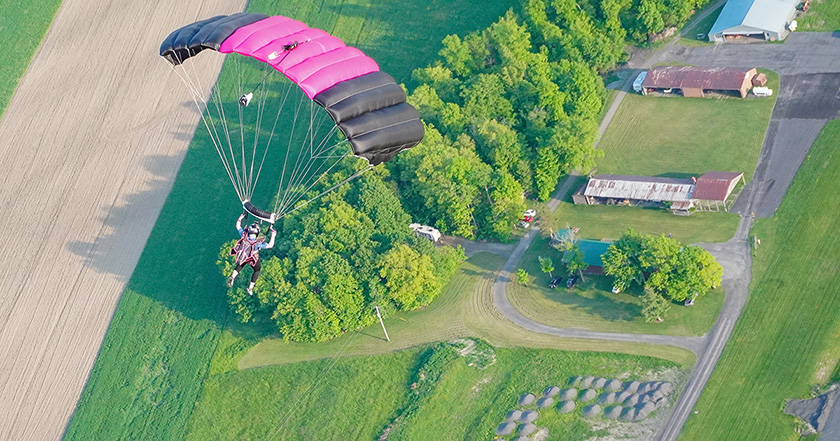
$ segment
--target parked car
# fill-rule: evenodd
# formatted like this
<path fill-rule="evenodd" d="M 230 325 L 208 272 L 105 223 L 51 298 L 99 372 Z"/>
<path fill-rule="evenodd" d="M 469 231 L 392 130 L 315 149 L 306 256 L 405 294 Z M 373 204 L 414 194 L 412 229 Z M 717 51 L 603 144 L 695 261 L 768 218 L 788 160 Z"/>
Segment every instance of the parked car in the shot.
<path fill-rule="evenodd" d="M 534 209 L 528 209 L 524 212 L 523 213 L 523 217 L 535 217 L 537 213 L 536 212 Z"/>
<path fill-rule="evenodd" d="M 562 283 L 563 281 L 562 277 L 555 277 L 553 278 L 552 278 L 549 284 L 549 288 L 552 289 L 556 288 L 557 286 L 558 285 Z"/>
<path fill-rule="evenodd" d="M 574 275 L 570 276 L 566 283 L 566 287 L 571 289 L 572 288 L 573 288 L 578 279 L 578 277 L 577 275 Z"/>
<path fill-rule="evenodd" d="M 437 242 L 441 238 L 441 234 L 439 230 L 435 228 L 430 226 L 422 225 L 415 223 L 410 224 L 410 228 L 414 231 L 417 236 L 425 238 L 433 242 Z"/>
<path fill-rule="evenodd" d="M 530 222 L 520 219 L 520 220 L 517 225 L 517 226 L 521 228 L 526 229 L 530 227 Z"/>

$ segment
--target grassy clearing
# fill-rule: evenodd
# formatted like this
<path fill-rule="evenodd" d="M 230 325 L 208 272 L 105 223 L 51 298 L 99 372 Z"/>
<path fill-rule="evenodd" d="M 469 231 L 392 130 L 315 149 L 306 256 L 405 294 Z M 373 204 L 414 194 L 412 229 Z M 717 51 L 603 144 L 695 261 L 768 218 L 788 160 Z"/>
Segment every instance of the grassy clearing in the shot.
<path fill-rule="evenodd" d="M 614 174 L 681 177 L 698 176 L 708 171 L 723 171 L 744 172 L 747 181 L 751 180 L 776 98 L 764 99 L 727 99 L 644 96 L 636 94 L 627 94 L 599 145 L 606 155 L 597 162 L 597 172 Z M 768 86 L 774 89 L 778 88 L 778 75 L 765 70 L 768 76 Z"/>
<path fill-rule="evenodd" d="M 61 0 L 30 0 L 26 1 L 6 1 L 0 2 L 0 32 L 4 37 L 4 56 L 0 64 L 0 90 L 0 118 L 8 105 L 21 78 L 27 69 L 61 4 Z"/>
<path fill-rule="evenodd" d="M 209 378 L 192 422 L 188 440 L 269 439 L 374 439 L 406 404 L 413 373 L 417 370 L 422 347 L 403 351 L 398 354 L 339 359 L 334 364 L 328 360 L 274 366 L 216 375 Z M 637 378 L 675 367 L 673 363 L 642 356 L 594 353 L 573 353 L 519 348 L 496 350 L 496 363 L 483 370 L 470 367 L 461 358 L 445 371 L 441 381 L 403 429 L 400 439 L 437 441 L 492 438 L 492 432 L 509 410 L 515 408 L 518 396 L 525 392 L 539 393 L 547 386 L 565 384 L 571 376 L 588 374 L 610 377 L 627 374 Z M 573 440 L 585 440 L 594 433 L 580 416 L 580 410 L 566 416 L 547 410 L 542 412 L 540 426 L 548 428 L 552 436 Z M 332 365 L 321 381 L 314 381 Z"/>
<path fill-rule="evenodd" d="M 533 278 L 526 287 L 512 281 L 507 287 L 508 297 L 512 304 L 525 316 L 537 322 L 557 327 L 571 327 L 607 332 L 622 332 L 646 334 L 663 334 L 689 336 L 702 335 L 711 329 L 721 309 L 725 296 L 724 289 L 718 288 L 699 300 L 691 308 L 675 302 L 663 323 L 645 323 L 641 311 L 642 289 L 634 283 L 629 290 L 619 294 L 611 294 L 612 278 L 605 276 L 586 276 L 584 281 L 580 281 L 570 290 L 561 285 L 552 290 L 548 288 L 549 275 L 541 271 L 537 256 L 549 257 L 553 260 L 556 270 L 553 275 L 567 275 L 560 262 L 562 254 L 548 245 L 548 238 L 541 237 L 534 240 L 520 262 L 519 267 L 525 269 Z"/>
<path fill-rule="evenodd" d="M 840 31 L 840 3 L 833 0 L 812 0 L 810 10 L 797 19 L 799 26 L 796 31 L 829 32 Z"/>
<path fill-rule="evenodd" d="M 837 367 L 840 356 L 836 338 L 840 337 L 840 297 L 836 294 L 840 281 L 840 265 L 834 256 L 840 244 L 840 219 L 836 216 L 840 208 L 840 197 L 834 189 L 840 182 L 840 152 L 836 147 L 840 141 L 840 119 L 827 124 L 804 163 L 779 210 L 773 218 L 758 221 L 753 233 L 761 239 L 761 246 L 754 252 L 753 281 L 749 300 L 719 363 L 696 407 L 699 413 L 690 416 L 681 439 L 695 441 L 729 439 L 735 432 L 739 441 L 800 439 L 794 432 L 793 418 L 782 413 L 783 402 L 788 398 L 807 397 L 812 386 L 838 380 Z"/>
<path fill-rule="evenodd" d="M 609 351 L 655 356 L 689 366 L 694 362 L 693 354 L 679 348 L 585 340 L 563 339 L 527 331 L 508 322 L 494 307 L 489 291 L 496 272 L 504 263 L 500 257 L 481 252 L 468 260 L 459 270 L 436 301 L 431 305 L 420 311 L 401 313 L 385 321 L 392 342 L 386 342 L 378 323 L 359 332 L 321 344 L 287 343 L 277 339 L 264 340 L 246 353 L 239 363 L 239 368 L 243 369 L 276 364 L 285 364 L 331 357 L 341 351 L 347 356 L 383 354 L 432 342 L 443 341 L 458 337 L 476 337 L 484 339 L 498 347 L 524 347 L 581 351 Z"/>

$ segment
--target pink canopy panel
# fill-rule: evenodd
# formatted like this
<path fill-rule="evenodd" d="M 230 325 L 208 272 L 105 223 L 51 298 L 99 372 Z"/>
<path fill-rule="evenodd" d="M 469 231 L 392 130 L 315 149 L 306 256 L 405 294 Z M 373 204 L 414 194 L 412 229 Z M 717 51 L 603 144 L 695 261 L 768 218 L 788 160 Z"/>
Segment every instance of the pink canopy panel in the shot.
<path fill-rule="evenodd" d="M 234 52 L 268 63 L 298 85 L 310 99 L 316 95 L 340 82 L 355 78 L 379 70 L 377 63 L 358 49 L 346 46 L 341 40 L 328 34 L 324 30 L 310 28 L 300 21 L 280 16 L 272 16 L 239 28 L 221 44 L 218 51 L 222 53 L 230 53 Z M 284 51 L 283 46 L 296 42 L 299 46 L 289 51 Z"/>

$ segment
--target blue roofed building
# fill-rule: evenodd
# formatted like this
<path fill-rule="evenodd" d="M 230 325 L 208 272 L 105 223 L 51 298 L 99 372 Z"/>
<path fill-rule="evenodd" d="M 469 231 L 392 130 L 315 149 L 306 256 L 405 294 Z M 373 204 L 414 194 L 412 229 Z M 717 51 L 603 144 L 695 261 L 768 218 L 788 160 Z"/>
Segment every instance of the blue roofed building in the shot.
<path fill-rule="evenodd" d="M 800 0 L 728 0 L 708 34 L 709 41 L 719 42 L 741 37 L 754 38 L 771 41 L 783 40 L 791 30 L 795 29 L 795 18 Z"/>

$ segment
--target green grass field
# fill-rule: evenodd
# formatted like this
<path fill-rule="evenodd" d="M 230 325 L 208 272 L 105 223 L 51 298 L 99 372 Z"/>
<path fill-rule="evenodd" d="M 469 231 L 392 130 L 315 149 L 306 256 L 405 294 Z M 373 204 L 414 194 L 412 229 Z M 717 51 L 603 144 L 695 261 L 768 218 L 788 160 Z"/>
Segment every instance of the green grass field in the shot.
<path fill-rule="evenodd" d="M 648 334 L 663 334 L 689 336 L 702 335 L 711 329 L 721 309 L 725 296 L 723 288 L 710 291 L 708 295 L 697 300 L 694 306 L 688 307 L 675 302 L 663 323 L 645 323 L 641 311 L 641 288 L 634 283 L 625 293 L 611 294 L 612 277 L 588 275 L 571 290 L 562 285 L 552 290 L 548 288 L 549 275 L 541 271 L 538 256 L 551 258 L 555 268 L 553 275 L 565 277 L 567 273 L 561 263 L 562 253 L 549 246 L 547 237 L 540 237 L 534 240 L 518 265 L 532 275 L 532 281 L 524 287 L 515 282 L 508 283 L 507 291 L 510 302 L 525 316 L 540 323 L 558 327 L 571 327 L 607 332 L 622 332 Z"/>
<path fill-rule="evenodd" d="M 317 440 L 349 439 L 358 440 L 375 439 L 405 403 L 411 382 L 409 375 L 415 368 L 421 347 L 389 355 L 348 358 L 265 367 L 209 376 L 190 425 L 189 440 L 274 439 Z M 629 374 L 635 377 L 675 367 L 672 363 L 648 357 L 597 353 L 575 353 L 518 348 L 514 349 L 496 349 L 496 363 L 483 370 L 468 366 L 462 359 L 456 360 L 426 401 L 407 423 L 400 440 L 437 441 L 475 439 L 491 439 L 495 428 L 514 407 L 520 394 L 527 392 L 538 394 L 549 385 L 565 385 L 571 376 L 590 374 L 608 377 Z M 548 429 L 554 439 L 585 440 L 594 434 L 578 411 L 565 416 L 550 410 L 543 410 L 539 425 Z"/>
<path fill-rule="evenodd" d="M 0 32 L 4 37 L 4 56 L 0 63 L 0 91 L 0 118 L 8 105 L 21 78 L 27 69 L 50 25 L 61 3 L 61 0 L 31 0 L 27 1 L 0 1 Z"/>
<path fill-rule="evenodd" d="M 812 0 L 809 11 L 797 19 L 799 26 L 796 31 L 830 32 L 840 31 L 840 3 L 832 0 Z"/>
<path fill-rule="evenodd" d="M 837 294 L 840 283 L 840 265 L 834 257 L 840 244 L 840 218 L 840 196 L 834 189 L 840 182 L 840 120 L 834 120 L 826 126 L 801 168 L 783 203 L 774 217 L 757 222 L 753 232 L 762 242 L 754 252 L 753 279 L 749 300 L 718 365 L 696 407 L 699 413 L 691 415 L 680 439 L 693 441 L 733 439 L 733 433 L 741 441 L 793 440 L 801 438 L 794 432 L 793 418 L 781 413 L 785 399 L 808 397 L 812 385 L 822 385 L 839 379 L 840 346 L 836 343 L 840 337 L 840 298 Z"/>
<path fill-rule="evenodd" d="M 597 161 L 597 173 L 652 176 L 686 177 L 699 176 L 708 171 L 723 171 L 744 172 L 747 182 L 751 179 L 776 99 L 730 98 L 725 99 L 645 96 L 630 93 L 623 101 L 599 145 L 606 155 Z M 778 75 L 765 70 L 768 76 L 768 86 L 774 89 L 778 88 Z"/>

